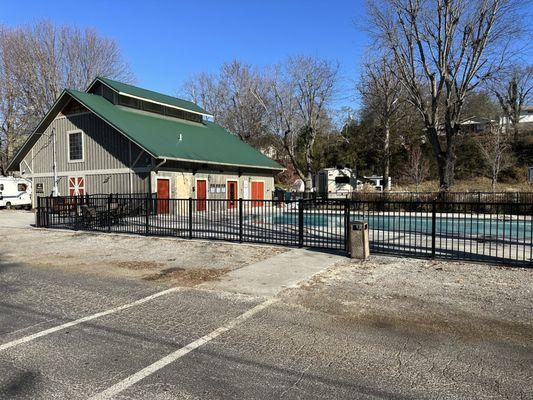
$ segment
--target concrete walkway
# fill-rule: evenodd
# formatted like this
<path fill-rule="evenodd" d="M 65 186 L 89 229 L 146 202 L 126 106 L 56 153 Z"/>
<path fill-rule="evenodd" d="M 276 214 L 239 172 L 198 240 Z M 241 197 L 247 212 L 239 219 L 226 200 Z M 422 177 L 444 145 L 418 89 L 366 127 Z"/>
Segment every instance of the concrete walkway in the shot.
<path fill-rule="evenodd" d="M 35 223 L 35 215 L 32 211 L 12 210 L 0 209 L 0 227 L 9 228 L 28 228 Z"/>
<path fill-rule="evenodd" d="M 276 295 L 280 291 L 297 285 L 310 279 L 313 275 L 330 267 L 338 261 L 346 258 L 342 255 L 305 249 L 294 249 L 265 260 L 232 271 L 218 281 L 205 283 L 199 287 L 208 289 L 219 290 L 250 295 L 267 297 Z"/>

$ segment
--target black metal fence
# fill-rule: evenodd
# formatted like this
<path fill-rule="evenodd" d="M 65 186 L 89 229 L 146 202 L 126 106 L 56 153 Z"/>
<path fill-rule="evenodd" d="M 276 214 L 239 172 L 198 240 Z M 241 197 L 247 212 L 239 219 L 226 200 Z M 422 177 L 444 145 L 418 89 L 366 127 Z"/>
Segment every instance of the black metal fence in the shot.
<path fill-rule="evenodd" d="M 351 192 L 347 197 L 352 200 L 363 201 L 397 201 L 420 202 L 429 202 L 433 201 L 453 203 L 512 203 L 533 204 L 533 192 L 386 192 L 359 192 Z"/>
<path fill-rule="evenodd" d="M 480 261 L 527 266 L 533 265 L 533 204 L 424 201 L 370 201 L 311 199 L 307 200 L 233 200 L 159 199 L 153 196 L 141 195 L 98 195 L 79 197 L 39 197 L 37 212 L 37 225 L 43 227 L 193 238 L 211 239 L 320 248 L 346 251 L 350 220 L 368 220 L 371 250 L 375 253 L 396 254 L 408 256 Z"/>

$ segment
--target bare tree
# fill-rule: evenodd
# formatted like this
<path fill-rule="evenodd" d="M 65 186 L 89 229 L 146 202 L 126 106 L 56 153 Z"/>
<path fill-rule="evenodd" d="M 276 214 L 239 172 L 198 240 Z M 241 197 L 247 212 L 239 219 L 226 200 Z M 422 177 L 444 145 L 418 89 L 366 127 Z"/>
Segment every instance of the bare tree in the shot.
<path fill-rule="evenodd" d="M 225 94 L 222 89 L 217 75 L 202 72 L 185 81 L 182 87 L 181 91 L 183 95 L 202 107 L 211 114 L 217 122 L 223 119 L 225 111 Z"/>
<path fill-rule="evenodd" d="M 507 70 L 503 71 L 495 77 L 489 85 L 490 89 L 497 99 L 503 115 L 503 120 L 506 125 L 510 124 L 513 128 L 515 140 L 519 134 L 519 128 L 520 116 L 523 106 L 533 100 L 533 65 L 525 67 L 514 66 Z"/>
<path fill-rule="evenodd" d="M 0 175 L 4 175 L 8 161 L 13 157 L 15 150 L 21 143 L 24 136 L 19 132 L 27 126 L 27 116 L 24 105 L 19 96 L 19 90 L 16 84 L 10 78 L 10 69 L 9 60 L 5 55 L 6 48 L 10 47 L 10 38 L 7 31 L 0 27 Z"/>
<path fill-rule="evenodd" d="M 502 62 L 508 55 L 506 44 L 510 38 L 515 38 L 521 28 L 520 19 L 517 12 L 520 0 L 370 0 L 368 7 L 372 32 L 379 44 L 392 53 L 395 63 L 393 70 L 405 89 L 407 99 L 416 107 L 423 117 L 426 133 L 436 158 L 441 190 L 447 190 L 453 185 L 455 156 L 454 152 L 455 138 L 460 126 L 461 110 L 466 96 L 500 69 Z"/>
<path fill-rule="evenodd" d="M 259 145 L 265 133 L 263 125 L 265 111 L 253 93 L 264 93 L 265 89 L 264 79 L 259 72 L 249 65 L 236 61 L 222 65 L 219 73 L 215 75 L 211 74 L 200 74 L 186 82 L 183 89 L 188 97 L 197 102 L 213 114 L 218 123 L 237 135 L 244 141 L 253 145 Z"/>
<path fill-rule="evenodd" d="M 382 131 L 383 149 L 383 159 L 382 172 L 384 181 L 386 184 L 385 190 L 390 190 L 389 178 L 390 172 L 390 163 L 391 153 L 390 149 L 391 141 L 391 131 L 399 121 L 399 111 L 401 103 L 401 84 L 392 70 L 390 61 L 386 56 L 382 56 L 379 60 L 364 64 L 362 78 L 358 88 L 361 93 L 364 107 L 372 114 L 377 121 L 379 129 Z"/>
<path fill-rule="evenodd" d="M 295 139 L 300 122 L 299 121 L 296 99 L 293 95 L 294 91 L 294 83 L 286 74 L 284 70 L 281 66 L 275 66 L 268 74 L 266 81 L 267 90 L 262 93 L 253 92 L 257 101 L 263 108 L 265 112 L 265 128 L 272 134 L 280 139 L 282 146 L 286 152 L 296 175 L 305 182 L 305 171 L 298 161 L 296 150 L 296 146 Z"/>
<path fill-rule="evenodd" d="M 313 185 L 313 154 L 315 141 L 322 124 L 325 120 L 326 111 L 332 100 L 336 83 L 338 67 L 330 62 L 309 57 L 300 56 L 291 58 L 287 61 L 287 71 L 294 91 L 293 95 L 295 99 L 299 116 L 301 119 L 302 126 L 300 127 L 299 138 L 303 148 L 305 179 L 304 179 L 306 191 L 311 190 Z"/>
<path fill-rule="evenodd" d="M 509 134 L 503 131 L 503 126 L 492 126 L 489 131 L 479 136 L 476 141 L 481 154 L 486 163 L 489 168 L 490 173 L 488 174 L 492 181 L 492 190 L 495 192 L 499 176 L 501 171 L 511 166 L 512 166 L 511 149 Z"/>
<path fill-rule="evenodd" d="M 19 145 L 25 134 L 29 132 L 38 121 L 47 112 L 64 88 L 84 90 L 96 76 L 104 76 L 125 81 L 132 81 L 127 64 L 122 60 L 119 49 L 115 41 L 100 36 L 92 29 L 83 30 L 67 26 L 57 26 L 47 22 L 39 22 L 30 26 L 12 29 L 0 28 L 0 124 L 2 144 L 0 148 L 3 166 L 12 156 L 15 148 Z"/>
<path fill-rule="evenodd" d="M 417 193 L 419 191 L 419 187 L 422 182 L 429 176 L 429 164 L 428 160 L 424 156 L 421 148 L 419 144 L 414 144 L 407 147 L 408 157 L 408 161 L 406 166 L 404 170 L 404 174 L 415 184 Z"/>
<path fill-rule="evenodd" d="M 317 136 L 329 122 L 326 116 L 333 97 L 337 79 L 338 66 L 327 61 L 309 57 L 299 56 L 289 58 L 286 63 L 275 68 L 269 80 L 267 93 L 263 97 L 256 93 L 256 97 L 267 112 L 267 126 L 269 130 L 280 138 L 292 164 L 297 174 L 304 182 L 306 192 L 312 190 L 313 182 L 314 149 Z"/>

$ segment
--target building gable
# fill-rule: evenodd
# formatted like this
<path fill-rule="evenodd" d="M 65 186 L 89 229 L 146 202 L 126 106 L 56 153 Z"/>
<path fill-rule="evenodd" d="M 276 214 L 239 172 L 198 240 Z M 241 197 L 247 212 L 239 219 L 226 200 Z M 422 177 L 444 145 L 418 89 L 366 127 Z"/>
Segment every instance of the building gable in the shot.
<path fill-rule="evenodd" d="M 205 165 L 231 166 L 239 169 L 248 168 L 278 171 L 284 170 L 281 166 L 215 123 L 208 121 L 192 121 L 151 111 L 124 106 L 120 104 L 120 92 L 109 95 L 104 94 L 107 83 L 98 79 L 88 89 L 101 94 L 96 94 L 71 90 L 65 90 L 9 165 L 8 170 L 16 170 L 32 148 L 55 118 L 62 113 L 70 119 L 76 117 L 78 113 L 91 115 L 93 119 L 105 123 L 155 159 L 180 161 Z"/>
<path fill-rule="evenodd" d="M 56 107 L 53 113 L 48 117 L 49 123 L 45 126 L 41 124 L 28 140 L 10 165 L 10 170 L 18 170 L 26 176 L 40 176 L 52 174 L 53 152 L 53 138 L 55 133 L 56 154 L 55 155 L 58 173 L 63 174 L 76 171 L 91 171 L 100 170 L 104 171 L 127 170 L 132 164 L 131 158 L 136 159 L 144 152 L 144 157 L 137 163 L 136 168 L 145 168 L 152 163 L 152 157 L 128 138 L 108 124 L 78 101 L 70 97 L 67 101 L 60 101 L 62 108 Z M 72 160 L 69 145 L 71 137 L 81 135 L 82 141 L 82 159 Z"/>

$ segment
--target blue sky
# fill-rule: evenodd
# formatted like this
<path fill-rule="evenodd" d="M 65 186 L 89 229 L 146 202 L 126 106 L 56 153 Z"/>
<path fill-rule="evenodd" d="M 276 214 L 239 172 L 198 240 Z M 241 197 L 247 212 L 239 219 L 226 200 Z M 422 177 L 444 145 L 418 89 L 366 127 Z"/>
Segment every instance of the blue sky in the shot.
<path fill-rule="evenodd" d="M 281 0 L 253 1 L 149 1 L 103 0 L 91 1 L 3 1 L 0 11 L 0 23 L 12 26 L 27 24 L 42 18 L 61 24 L 95 27 L 102 35 L 116 39 L 140 86 L 174 95 L 185 79 L 198 72 L 204 71 L 215 72 L 222 63 L 236 59 L 259 66 L 277 63 L 290 55 L 299 54 L 316 56 L 340 63 L 340 89 L 335 102 L 337 107 L 355 105 L 353 82 L 358 77 L 358 68 L 364 48 L 368 40 L 364 32 L 357 28 L 357 23 L 364 17 L 364 4 L 362 0 L 299 1 Z"/>

